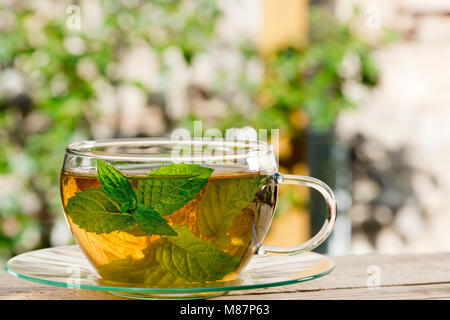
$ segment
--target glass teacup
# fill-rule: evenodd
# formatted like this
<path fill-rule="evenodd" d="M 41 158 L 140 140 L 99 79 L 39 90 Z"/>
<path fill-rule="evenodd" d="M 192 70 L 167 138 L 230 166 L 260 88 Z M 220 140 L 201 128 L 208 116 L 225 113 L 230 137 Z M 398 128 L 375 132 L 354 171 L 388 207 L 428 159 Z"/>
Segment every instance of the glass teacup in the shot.
<path fill-rule="evenodd" d="M 255 254 L 273 253 L 294 254 L 312 250 L 325 240 L 333 228 L 336 216 L 336 202 L 332 191 L 326 184 L 314 178 L 295 175 L 284 175 L 277 172 L 277 166 L 272 147 L 267 143 L 217 140 L 211 141 L 174 141 L 166 139 L 115 139 L 117 140 L 85 141 L 72 144 L 67 147 L 61 175 L 61 197 L 66 218 L 75 239 L 89 261 L 105 281 L 137 286 L 175 288 L 189 287 L 235 279 Z M 319 191 L 326 200 L 328 211 L 325 222 L 319 233 L 305 243 L 290 247 L 275 247 L 262 244 L 272 220 L 280 184 L 291 184 L 311 187 Z"/>

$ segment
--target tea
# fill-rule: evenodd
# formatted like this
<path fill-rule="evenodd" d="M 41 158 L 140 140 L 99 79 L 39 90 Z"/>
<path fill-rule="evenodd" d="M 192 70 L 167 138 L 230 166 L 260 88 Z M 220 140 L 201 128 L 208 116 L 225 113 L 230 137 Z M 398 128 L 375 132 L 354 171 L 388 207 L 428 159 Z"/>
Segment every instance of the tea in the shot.
<path fill-rule="evenodd" d="M 271 222 L 275 206 L 277 189 L 275 182 L 268 175 L 219 167 L 213 168 L 184 164 L 173 164 L 154 169 L 134 171 L 130 170 L 119 170 L 97 160 L 97 171 L 77 172 L 62 171 L 61 180 L 61 191 L 64 210 L 72 232 L 87 257 L 103 278 L 108 281 L 144 284 L 151 286 L 173 286 L 233 279 L 247 263 L 264 237 Z"/>

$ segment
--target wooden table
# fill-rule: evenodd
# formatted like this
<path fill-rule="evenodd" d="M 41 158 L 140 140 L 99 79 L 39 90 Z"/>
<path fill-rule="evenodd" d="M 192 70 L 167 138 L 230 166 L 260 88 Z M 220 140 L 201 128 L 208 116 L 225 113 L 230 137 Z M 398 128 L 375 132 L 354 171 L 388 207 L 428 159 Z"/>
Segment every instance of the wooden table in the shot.
<path fill-rule="evenodd" d="M 450 299 L 450 253 L 437 253 L 421 255 L 373 255 L 334 257 L 336 264 L 336 269 L 323 278 L 301 283 L 285 286 L 236 292 L 214 299 L 230 299 L 239 300 L 250 299 L 254 300 L 265 299 L 279 299 L 283 300 L 298 299 L 435 299 Z M 5 272 L 0 272 L 0 300 L 30 299 L 61 300 L 75 299 L 80 300 L 103 300 L 122 299 L 118 297 L 105 292 L 64 288 L 39 284 L 19 279 Z"/>

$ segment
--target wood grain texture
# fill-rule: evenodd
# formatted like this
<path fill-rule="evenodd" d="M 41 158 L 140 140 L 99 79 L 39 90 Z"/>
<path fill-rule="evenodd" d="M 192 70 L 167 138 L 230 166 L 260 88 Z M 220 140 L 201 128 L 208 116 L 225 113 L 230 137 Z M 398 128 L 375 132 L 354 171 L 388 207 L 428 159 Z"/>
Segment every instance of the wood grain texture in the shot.
<path fill-rule="evenodd" d="M 237 300 L 258 299 L 280 299 L 284 300 L 299 299 L 419 299 L 450 299 L 450 253 L 435 253 L 437 254 L 414 255 L 377 255 L 334 257 L 336 264 L 336 269 L 323 278 L 301 283 L 285 286 L 261 289 L 231 292 L 227 295 L 214 299 L 233 299 Z M 62 288 L 35 283 L 17 278 L 3 271 L 0 275 L 0 300 L 32 300 L 102 300 L 123 299 L 108 293 L 99 291 Z M 367 287 L 368 266 L 376 266 L 380 272 L 380 286 L 377 288 Z"/>

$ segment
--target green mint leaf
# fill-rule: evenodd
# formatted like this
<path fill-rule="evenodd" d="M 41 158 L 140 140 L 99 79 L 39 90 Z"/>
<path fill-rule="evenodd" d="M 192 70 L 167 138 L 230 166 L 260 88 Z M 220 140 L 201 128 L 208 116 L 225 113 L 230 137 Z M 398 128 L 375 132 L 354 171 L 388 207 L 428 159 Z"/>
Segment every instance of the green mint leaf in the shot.
<path fill-rule="evenodd" d="M 169 215 L 184 206 L 186 202 L 195 198 L 197 193 L 204 187 L 213 171 L 213 169 L 191 164 L 173 164 L 166 166 L 162 166 L 158 169 L 148 173 L 149 178 L 139 181 L 137 192 L 138 203 L 148 206 L 152 206 L 162 216 Z"/>
<path fill-rule="evenodd" d="M 256 193 L 260 190 L 265 179 L 262 175 L 256 177 L 251 177 L 231 179 L 216 179 L 207 187 L 198 204 L 197 221 L 197 225 L 200 232 L 205 236 L 214 238 L 214 242 L 221 247 L 226 247 L 231 243 L 226 233 L 231 226 L 233 219 L 245 209 L 255 198 Z"/>
<path fill-rule="evenodd" d="M 144 258 L 140 259 L 136 259 L 129 256 L 123 259 L 113 260 L 111 262 L 97 266 L 97 271 L 105 281 L 117 281 L 135 283 L 143 283 L 146 278 L 147 271 L 159 266 L 156 260 L 155 251 L 162 239 L 158 239 L 158 240 L 151 242 L 147 248 L 143 249 Z"/>
<path fill-rule="evenodd" d="M 148 234 L 142 230 L 138 224 L 137 223 L 131 228 L 126 230 L 126 232 L 137 237 L 142 236 L 147 236 Z"/>
<path fill-rule="evenodd" d="M 195 164 L 184 164 L 186 163 L 174 164 L 175 163 L 164 166 L 164 165 L 157 169 L 149 172 L 147 176 L 168 177 L 174 177 L 191 178 L 196 177 L 200 179 L 206 179 L 206 181 L 214 170 L 211 168 L 203 167 L 199 165 Z"/>
<path fill-rule="evenodd" d="M 140 228 L 148 235 L 157 235 L 176 236 L 177 234 L 174 230 L 168 223 L 168 221 L 160 216 L 160 214 L 151 207 L 146 207 L 139 204 L 133 214 Z"/>
<path fill-rule="evenodd" d="M 134 210 L 136 208 L 137 200 L 136 194 L 131 184 L 128 179 L 124 176 L 117 170 L 111 166 L 98 159 L 97 160 L 97 178 L 100 184 L 101 189 L 112 199 L 120 204 L 122 213 Z"/>
<path fill-rule="evenodd" d="M 178 236 L 172 237 L 170 236 L 165 239 L 166 241 L 159 246 L 156 253 L 156 260 L 165 270 L 169 272 L 175 277 L 179 277 L 189 281 L 195 281 L 199 282 L 219 280 L 236 269 L 240 263 L 239 259 L 221 250 L 212 244 L 201 239 L 193 235 L 189 229 L 185 226 L 173 225 L 174 230 L 177 232 Z"/>
<path fill-rule="evenodd" d="M 75 224 L 89 232 L 100 233 L 110 233 L 114 231 L 125 231 L 133 227 L 137 223 L 131 214 L 122 214 L 119 206 L 107 196 L 105 194 L 102 190 L 95 188 L 90 188 L 78 193 L 69 200 L 65 209 L 67 214 Z"/>
<path fill-rule="evenodd" d="M 116 260 L 98 267 L 98 271 L 102 278 L 105 285 L 115 285 L 111 282 L 119 281 L 124 282 L 152 285 L 153 287 L 160 286 L 167 286 L 176 287 L 180 284 L 188 284 L 188 281 L 174 276 L 156 262 L 156 251 L 159 246 L 166 241 L 163 237 L 157 240 L 152 242 L 144 251 L 145 258 L 136 260 L 131 257 L 119 260 Z"/>
<path fill-rule="evenodd" d="M 164 267 L 159 266 L 155 266 L 146 270 L 144 283 L 148 285 L 157 286 L 165 286 L 169 285 L 172 287 L 179 287 L 189 284 L 185 279 L 179 278 L 175 276 L 171 273 L 167 271 Z"/>

